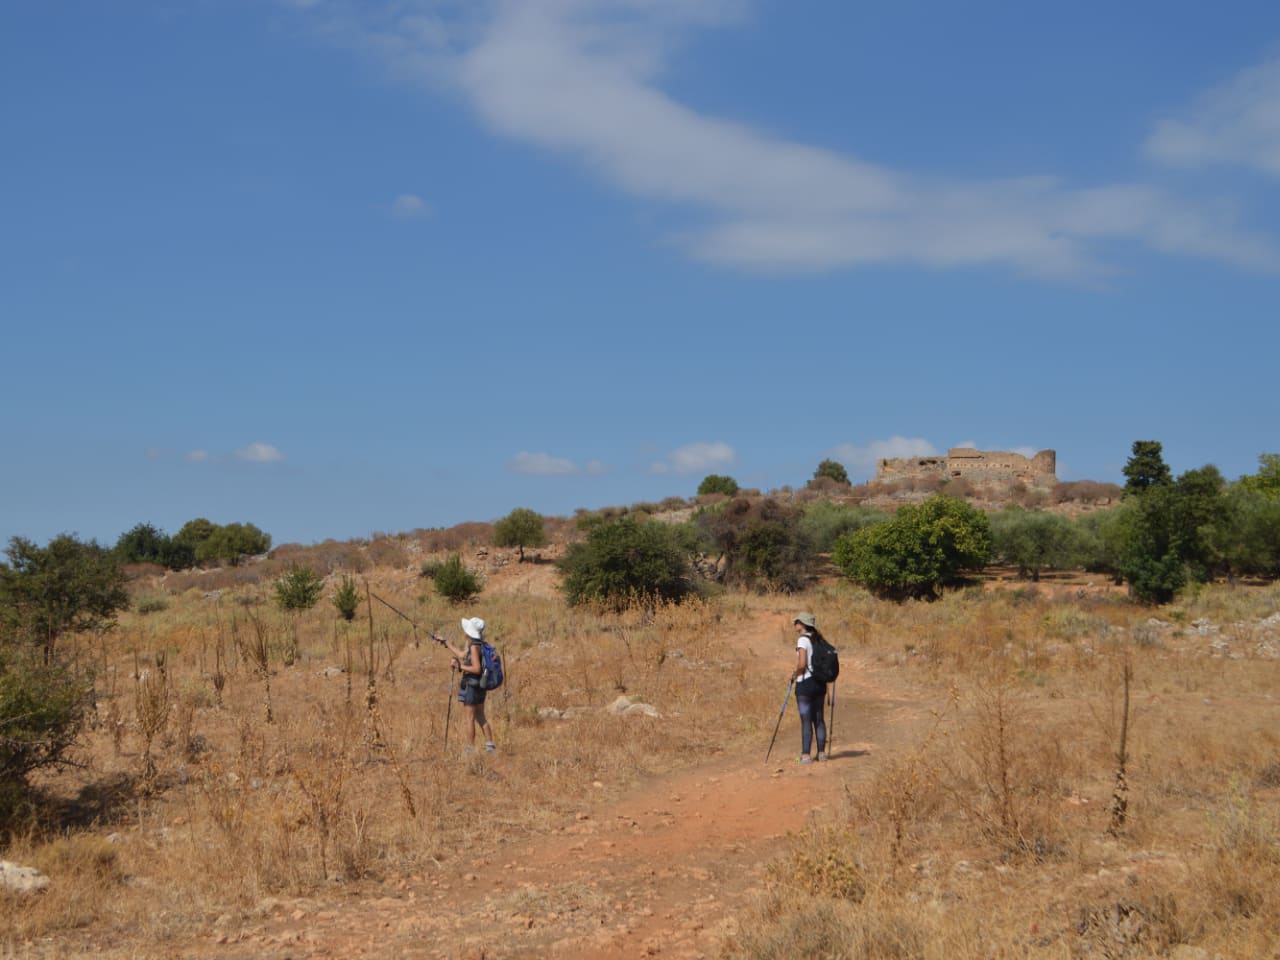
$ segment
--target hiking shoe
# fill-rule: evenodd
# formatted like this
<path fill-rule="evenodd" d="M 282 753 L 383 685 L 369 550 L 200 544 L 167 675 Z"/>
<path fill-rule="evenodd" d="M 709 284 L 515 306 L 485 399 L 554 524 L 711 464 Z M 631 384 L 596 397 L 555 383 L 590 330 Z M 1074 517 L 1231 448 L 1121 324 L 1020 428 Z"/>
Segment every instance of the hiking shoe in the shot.
<path fill-rule="evenodd" d="M 829 758 L 826 752 L 819 752 L 816 757 L 816 762 L 825 762 L 829 760 Z"/>
<path fill-rule="evenodd" d="M 496 752 L 496 744 L 493 742 L 486 742 L 484 745 L 484 750 L 488 753 L 492 753 Z"/>
<path fill-rule="evenodd" d="M 801 755 L 797 758 L 797 762 L 803 764 L 808 764 L 812 762 L 811 756 L 807 755 Z"/>

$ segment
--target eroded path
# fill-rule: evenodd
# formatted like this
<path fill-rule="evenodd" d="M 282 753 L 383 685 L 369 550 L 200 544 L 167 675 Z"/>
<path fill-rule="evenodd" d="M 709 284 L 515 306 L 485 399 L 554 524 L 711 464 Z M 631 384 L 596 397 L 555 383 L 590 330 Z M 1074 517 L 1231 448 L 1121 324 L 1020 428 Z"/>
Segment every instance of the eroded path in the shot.
<path fill-rule="evenodd" d="M 928 702 L 898 685 L 892 673 L 844 653 L 835 750 L 828 764 L 798 765 L 793 760 L 797 736 L 795 709 L 788 710 L 770 765 L 763 762 L 767 743 L 725 751 L 682 773 L 645 782 L 621 800 L 599 801 L 585 795 L 578 813 L 543 837 L 502 845 L 496 855 L 446 863 L 435 875 L 402 882 L 394 895 L 374 899 L 315 898 L 277 902 L 264 918 L 244 926 L 227 924 L 202 941 L 168 954 L 204 958 L 386 957 L 503 960 L 540 957 L 591 958 L 690 958 L 715 956 L 737 915 L 760 887 L 764 865 L 781 851 L 786 833 L 803 828 L 807 818 L 834 804 L 847 784 L 865 783 L 886 760 L 916 740 L 928 715 Z M 788 651 L 777 649 L 777 617 L 760 614 L 740 636 L 759 653 L 758 662 L 785 675 Z"/>

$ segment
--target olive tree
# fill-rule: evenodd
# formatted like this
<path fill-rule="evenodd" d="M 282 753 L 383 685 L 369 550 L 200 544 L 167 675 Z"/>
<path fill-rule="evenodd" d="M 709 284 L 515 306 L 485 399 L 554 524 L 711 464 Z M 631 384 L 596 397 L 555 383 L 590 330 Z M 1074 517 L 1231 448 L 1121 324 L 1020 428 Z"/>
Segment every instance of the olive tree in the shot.
<path fill-rule="evenodd" d="M 1079 537 L 1073 524 L 1062 515 L 1036 510 L 1027 510 L 1017 506 L 1010 506 L 990 517 L 994 554 L 1000 561 L 1018 567 L 1019 576 L 1038 582 L 1042 569 L 1062 569 L 1075 565 L 1080 554 Z"/>
<path fill-rule="evenodd" d="M 43 650 L 46 661 L 53 661 L 57 640 L 64 634 L 101 628 L 113 623 L 117 612 L 128 607 L 129 597 L 125 588 L 126 578 L 118 558 L 94 541 L 83 542 L 71 535 L 64 534 L 54 538 L 43 548 L 23 537 L 13 536 L 6 551 L 8 563 L 0 563 L 0 629 L 14 640 L 35 644 Z"/>
<path fill-rule="evenodd" d="M 494 542 L 496 546 L 503 547 L 515 546 L 519 548 L 519 561 L 524 562 L 525 558 L 524 551 L 526 547 L 541 547 L 549 541 L 544 527 L 544 519 L 542 515 L 528 508 L 517 508 L 494 525 Z"/>

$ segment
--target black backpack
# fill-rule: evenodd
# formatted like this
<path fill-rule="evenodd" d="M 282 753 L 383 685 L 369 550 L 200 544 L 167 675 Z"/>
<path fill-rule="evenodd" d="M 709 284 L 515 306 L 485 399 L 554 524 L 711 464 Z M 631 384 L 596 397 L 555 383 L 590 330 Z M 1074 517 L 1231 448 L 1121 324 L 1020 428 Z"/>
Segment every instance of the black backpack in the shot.
<path fill-rule="evenodd" d="M 810 635 L 812 650 L 810 661 L 810 669 L 814 679 L 823 684 L 833 683 L 839 675 L 839 665 L 838 652 L 831 644 L 824 640 Z"/>

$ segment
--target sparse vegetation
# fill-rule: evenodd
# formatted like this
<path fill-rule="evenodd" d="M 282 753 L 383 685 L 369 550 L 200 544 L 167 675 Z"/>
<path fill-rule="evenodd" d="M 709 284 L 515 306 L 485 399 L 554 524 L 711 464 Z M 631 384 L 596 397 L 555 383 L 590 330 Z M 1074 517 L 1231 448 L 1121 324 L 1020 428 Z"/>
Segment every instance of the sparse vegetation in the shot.
<path fill-rule="evenodd" d="M 1280 678 L 1280 586 L 1192 583 L 1165 605 L 1136 605 L 1098 577 L 1053 575 L 1043 547 L 1068 527 L 1086 543 L 1088 563 L 1117 569 L 1146 489 L 1121 505 L 1052 524 L 1026 563 L 1042 582 L 935 591 L 932 604 L 887 600 L 842 577 L 800 583 L 798 595 L 756 592 L 788 537 L 838 547 L 909 518 L 897 547 L 950 583 L 983 557 L 981 522 L 943 497 L 891 517 L 820 500 L 705 504 L 696 526 L 642 518 L 637 510 L 583 515 L 564 568 L 494 566 L 479 608 L 508 659 L 508 684 L 488 701 L 500 752 L 463 760 L 448 657 L 431 643 L 415 650 L 413 624 L 381 607 L 349 627 L 326 604 L 279 611 L 264 602 L 291 569 L 355 569 L 370 544 L 302 546 L 214 574 L 138 572 L 131 605 L 61 629 L 52 666 L 30 630 L 0 627 L 0 812 L 5 858 L 39 866 L 55 878 L 46 893 L 0 915 L 0 944 L 14 956 L 54 957 L 89 942 L 135 956 L 178 955 L 213 935 L 260 946 L 273 937 L 386 937 L 386 953 L 429 937 L 467 950 L 468 921 L 487 908 L 514 955 L 644 953 L 646 909 L 665 919 L 663 951 L 734 958 L 813 956 L 969 960 L 994 956 L 1270 956 L 1280 935 L 1280 748 L 1270 696 Z M 793 646 L 786 619 L 797 609 L 814 610 L 845 661 L 834 727 L 835 761 L 825 767 L 760 769 Z M 1174 515 L 1202 519 L 1201 568 L 1258 572 L 1267 566 L 1267 493 L 1194 474 Z M 441 569 L 470 573 L 458 551 L 490 543 L 489 527 L 377 537 L 437 574 L 430 590 L 395 553 L 364 570 L 375 591 L 419 624 L 457 625 L 458 609 L 439 589 Z M 690 555 L 708 549 L 713 529 L 744 575 L 697 600 Z M 989 534 L 1005 560 L 1022 567 L 999 525 L 1033 519 L 1015 510 Z M 500 812 L 500 843 L 463 814 L 481 807 Z M 652 705 L 657 716 L 609 714 L 620 695 Z M 333 595 L 354 594 L 353 619 L 363 598 L 347 575 Z M 554 595 L 557 574 L 582 592 Z M 449 706 L 455 736 L 443 747 Z"/>

